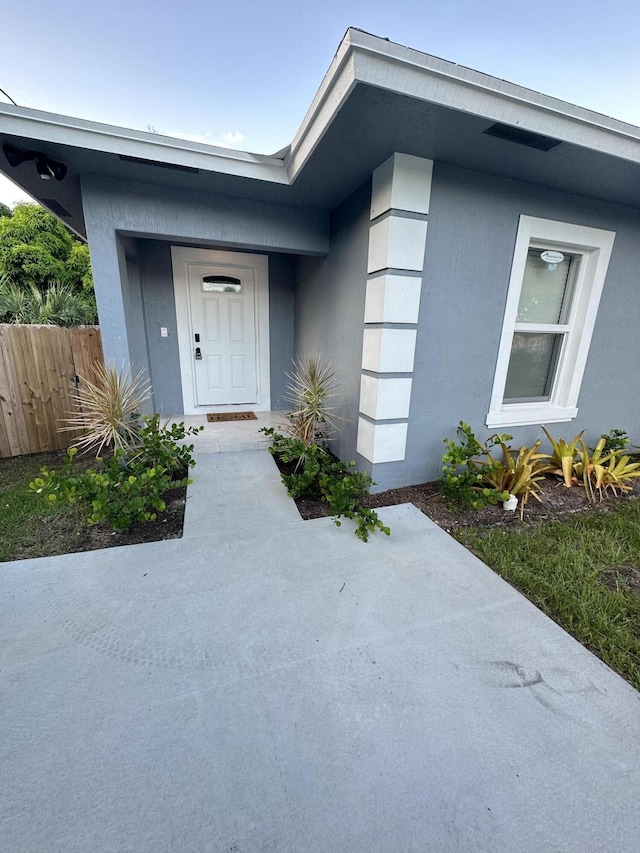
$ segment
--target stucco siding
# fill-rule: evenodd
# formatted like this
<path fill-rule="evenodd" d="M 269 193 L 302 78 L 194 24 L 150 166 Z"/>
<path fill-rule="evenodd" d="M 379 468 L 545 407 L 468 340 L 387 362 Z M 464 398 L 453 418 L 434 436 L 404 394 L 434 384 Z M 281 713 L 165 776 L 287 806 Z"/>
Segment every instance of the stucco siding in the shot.
<path fill-rule="evenodd" d="M 515 241 L 520 213 L 617 232 L 580 393 L 578 418 L 551 426 L 551 433 L 569 438 L 585 427 L 587 440 L 596 440 L 601 432 L 625 427 L 636 441 L 640 440 L 640 404 L 633 384 L 640 370 L 640 351 L 634 344 L 640 316 L 640 212 L 630 209 L 436 163 L 433 180 L 406 455 L 406 461 L 374 466 L 374 478 L 386 488 L 433 479 L 440 470 L 444 436 L 453 437 L 459 419 L 468 421 L 481 439 L 491 432 L 485 425 L 493 383 Z M 533 442 L 542 432 L 537 426 L 499 430 L 514 435 L 514 445 Z"/>
<path fill-rule="evenodd" d="M 149 356 L 149 371 L 152 378 L 155 408 L 167 414 L 179 414 L 183 412 L 183 403 L 178 348 L 178 342 L 170 243 L 156 240 L 137 240 L 144 322 L 144 336 Z M 269 259 L 270 339 L 272 408 L 284 407 L 285 371 L 290 370 L 293 354 L 293 319 L 294 257 L 270 252 Z M 161 327 L 167 328 L 167 337 L 161 337 Z"/>
<path fill-rule="evenodd" d="M 269 298 L 270 344 L 271 394 L 271 408 L 275 411 L 287 409 L 289 405 L 286 398 L 287 374 L 292 368 L 294 352 L 294 308 L 296 265 L 295 256 L 272 252 L 269 256 Z"/>
<path fill-rule="evenodd" d="M 344 461 L 357 460 L 356 447 L 362 354 L 369 232 L 369 212 L 371 196 L 371 185 L 368 181 L 346 199 L 332 214 L 330 230 L 330 252 L 327 258 L 298 258 L 295 310 L 295 352 L 298 357 L 317 353 L 330 358 L 342 383 L 342 388 L 336 407 L 336 413 L 343 419 L 334 446 L 335 451 Z M 359 467 L 368 470 L 370 466 L 366 460 L 358 459 Z"/>

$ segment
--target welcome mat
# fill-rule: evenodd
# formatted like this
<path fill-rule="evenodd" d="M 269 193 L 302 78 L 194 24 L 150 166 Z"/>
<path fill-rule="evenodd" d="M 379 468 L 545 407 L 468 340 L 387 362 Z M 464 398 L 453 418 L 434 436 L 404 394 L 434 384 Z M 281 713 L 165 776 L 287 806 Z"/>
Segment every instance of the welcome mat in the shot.
<path fill-rule="evenodd" d="M 207 422 L 222 422 L 233 421 L 254 420 L 258 418 L 253 411 L 243 411 L 241 412 L 215 413 L 207 413 Z"/>

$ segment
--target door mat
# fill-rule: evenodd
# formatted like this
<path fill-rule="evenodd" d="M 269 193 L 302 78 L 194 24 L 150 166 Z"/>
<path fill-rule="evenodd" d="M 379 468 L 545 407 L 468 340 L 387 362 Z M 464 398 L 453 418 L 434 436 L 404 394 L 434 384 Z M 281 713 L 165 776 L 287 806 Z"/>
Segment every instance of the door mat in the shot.
<path fill-rule="evenodd" d="M 250 411 L 244 411 L 240 412 L 216 413 L 207 413 L 207 422 L 222 422 L 233 421 L 254 420 L 258 419 L 254 412 Z"/>

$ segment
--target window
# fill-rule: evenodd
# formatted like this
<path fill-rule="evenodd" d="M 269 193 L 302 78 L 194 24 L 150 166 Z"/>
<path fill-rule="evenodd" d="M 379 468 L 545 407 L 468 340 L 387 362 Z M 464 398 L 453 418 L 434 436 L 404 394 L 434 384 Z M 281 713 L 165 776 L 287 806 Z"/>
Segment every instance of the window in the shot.
<path fill-rule="evenodd" d="M 233 277 L 221 275 L 210 275 L 202 277 L 202 287 L 205 292 L 223 292 L 242 293 L 242 285 L 240 279 Z"/>
<path fill-rule="evenodd" d="M 486 419 L 488 427 L 502 427 L 572 420 L 577 414 L 577 402 L 600 298 L 615 236 L 613 232 L 521 215 L 517 235 L 490 409 Z"/>

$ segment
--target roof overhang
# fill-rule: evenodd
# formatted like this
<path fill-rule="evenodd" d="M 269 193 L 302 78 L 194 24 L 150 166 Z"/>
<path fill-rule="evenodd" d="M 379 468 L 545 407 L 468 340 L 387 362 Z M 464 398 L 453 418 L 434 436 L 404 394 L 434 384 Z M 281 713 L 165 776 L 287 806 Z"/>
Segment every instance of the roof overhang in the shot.
<path fill-rule="evenodd" d="M 35 149 L 69 166 L 69 178 L 55 186 L 44 186 L 28 163 L 13 170 L 0 154 L 0 170 L 45 204 L 56 199 L 69 214 L 65 221 L 83 234 L 79 179 L 86 172 L 118 179 L 165 184 L 195 191 L 203 190 L 300 206 L 332 207 L 357 186 L 385 157 L 398 150 L 476 169 L 636 206 L 640 205 L 640 128 L 354 29 L 348 30 L 290 147 L 273 156 L 251 154 L 0 103 L 0 141 Z M 478 137 L 494 122 L 564 143 L 553 151 L 522 151 L 514 143 Z M 338 131 L 346 141 L 352 129 L 346 121 L 360 122 L 357 158 L 340 149 Z M 395 135 L 378 107 L 382 105 L 411 127 L 411 134 L 401 127 Z"/>

